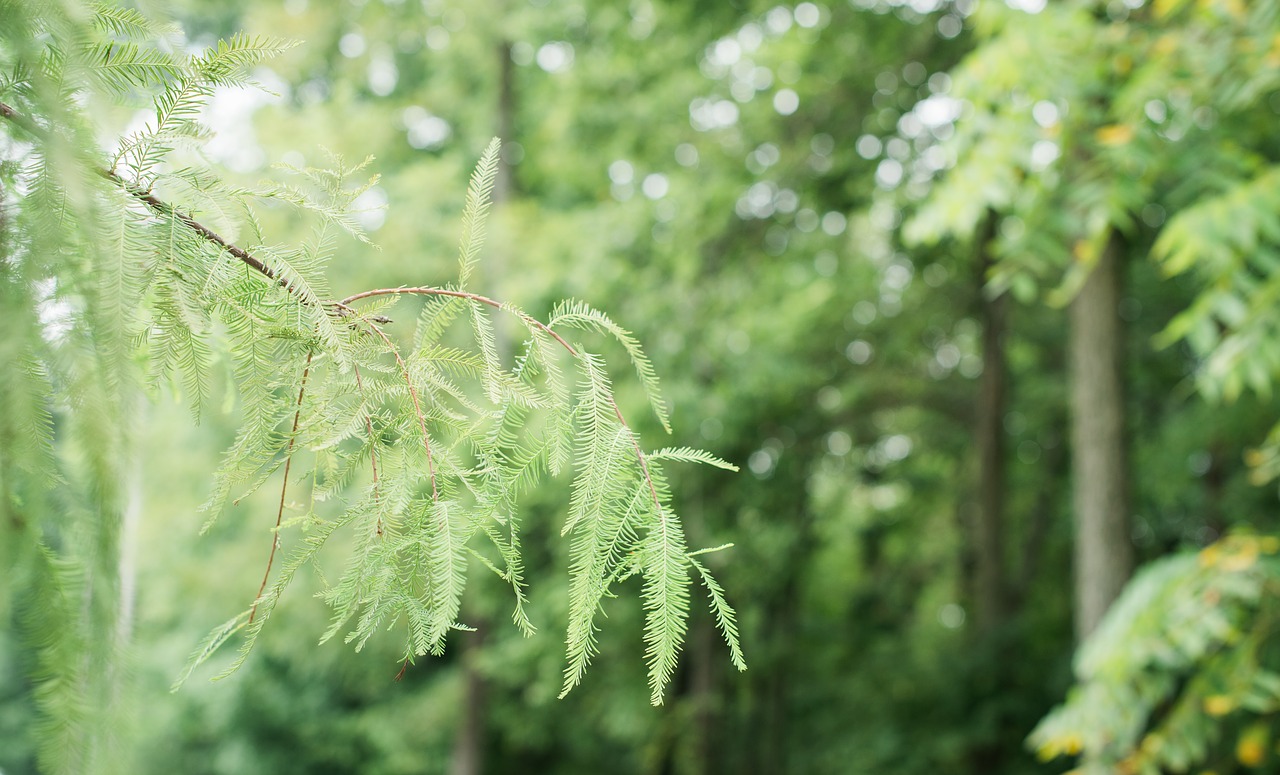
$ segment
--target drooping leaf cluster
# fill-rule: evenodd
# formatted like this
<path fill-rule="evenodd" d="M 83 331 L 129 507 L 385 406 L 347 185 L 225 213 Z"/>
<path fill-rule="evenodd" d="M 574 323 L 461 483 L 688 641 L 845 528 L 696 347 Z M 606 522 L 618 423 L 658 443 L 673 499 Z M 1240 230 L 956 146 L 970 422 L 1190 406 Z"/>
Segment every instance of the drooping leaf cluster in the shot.
<path fill-rule="evenodd" d="M 909 241 L 926 244 L 948 236 L 972 238 L 990 211 L 1002 218 L 994 246 L 999 262 L 991 274 L 993 290 L 1010 289 L 1024 301 L 1048 287 L 1048 301 L 1063 304 L 1081 287 L 1114 230 L 1141 245 L 1146 231 L 1160 228 L 1170 218 L 1155 259 L 1176 252 L 1182 259 L 1166 267 L 1171 274 L 1185 269 L 1191 254 L 1208 256 L 1201 243 L 1188 240 L 1172 216 L 1186 206 L 1227 193 L 1266 172 L 1268 165 L 1257 146 L 1266 140 L 1257 103 L 1280 83 L 1280 53 L 1273 36 L 1280 5 L 1269 0 L 1250 4 L 1173 2 L 1151 4 L 1113 18 L 1096 0 L 1052 3 L 1037 15 L 991 3 L 975 14 L 974 23 L 982 44 L 952 72 L 952 88 L 917 115 L 922 118 L 970 115 L 940 140 L 923 133 L 922 144 L 938 150 L 919 154 L 905 178 L 929 194 L 905 229 Z"/>
<path fill-rule="evenodd" d="M 1065 702 L 1039 724 L 1029 739 L 1043 759 L 1079 754 L 1082 773 L 1122 772 L 1149 773 L 1186 771 L 1194 765 L 1227 772 L 1239 766 L 1256 767 L 1274 759 L 1271 741 L 1277 732 L 1273 716 L 1280 707 L 1280 653 L 1276 651 L 1280 539 L 1237 533 L 1199 551 L 1171 556 L 1148 566 L 1135 578 L 1076 656 L 1075 671 L 1078 683 Z"/>
<path fill-rule="evenodd" d="M 206 527 L 226 504 L 276 481 L 282 490 L 270 537 L 284 557 L 246 611 L 219 627 L 198 647 L 182 680 L 232 637 L 244 636 L 233 670 L 244 660 L 291 581 L 327 547 L 346 556 L 345 567 L 321 595 L 333 612 L 324 640 L 339 635 L 360 649 L 378 630 L 398 630 L 406 663 L 443 650 L 450 631 L 466 628 L 458 614 L 469 570 L 486 567 L 513 587 L 515 624 L 531 634 L 520 545 L 520 503 L 539 480 L 573 469 L 571 504 L 562 532 L 573 541 L 565 692 L 577 684 L 594 654 L 599 607 L 623 579 L 640 576 L 652 699 L 660 703 L 682 645 L 693 578 L 701 579 L 736 666 L 743 667 L 733 612 L 720 587 L 686 545 L 662 468 L 670 461 L 733 467 L 702 451 L 680 448 L 647 452 L 615 400 L 607 357 L 567 338 L 570 332 L 596 333 L 620 343 L 663 426 L 670 428 L 652 366 L 630 333 L 587 304 L 566 301 L 544 322 L 465 286 L 481 254 L 489 196 L 499 163 L 496 139 L 485 151 L 467 192 L 456 286 L 377 289 L 338 299 L 324 273 L 345 234 L 363 239 L 350 208 L 371 183 L 352 183 L 369 162 L 290 170 L 292 180 L 241 189 L 191 159 L 208 132 L 200 119 L 214 90 L 249 85 L 253 66 L 292 45 L 284 40 L 237 35 L 195 54 L 183 54 L 175 32 L 134 11 L 109 5 L 0 1 L 0 302 L 7 329 L 0 342 L 9 365 L 0 376 L 0 541 L 13 556 L 20 605 L 67 614 L 25 618 L 40 655 L 38 700 L 48 722 L 42 757 L 52 771 L 82 771 L 84 762 L 108 759 L 96 734 L 120 677 L 114 666 L 127 637 L 117 565 L 130 455 L 129 432 L 144 387 L 177 389 L 198 418 L 228 368 L 239 399 L 241 425 L 217 472 L 206 510 Z M 292 206 L 312 224 L 309 238 L 297 245 L 271 242 L 254 213 L 265 201 Z M 141 127 L 103 149 L 98 116 L 144 101 L 151 106 Z M 406 295 L 424 301 L 410 345 L 403 344 L 388 311 Z M 507 315 L 524 327 L 524 342 L 505 360 L 496 343 L 493 315 Z M 305 505 L 285 515 L 291 488 L 306 492 Z M 323 514 L 315 504 L 339 501 Z"/>

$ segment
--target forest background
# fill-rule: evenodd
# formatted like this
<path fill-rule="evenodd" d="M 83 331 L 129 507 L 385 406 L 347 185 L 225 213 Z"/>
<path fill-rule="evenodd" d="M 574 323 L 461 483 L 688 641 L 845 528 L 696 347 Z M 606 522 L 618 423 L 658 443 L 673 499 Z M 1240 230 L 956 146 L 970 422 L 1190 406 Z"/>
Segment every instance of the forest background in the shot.
<path fill-rule="evenodd" d="M 221 175 L 246 185 L 340 155 L 381 176 L 356 202 L 357 218 L 377 247 L 344 241 L 328 271 L 335 288 L 450 283 L 467 178 L 492 135 L 504 140 L 478 288 L 538 315 L 562 298 L 582 298 L 637 333 L 663 380 L 677 445 L 705 448 L 743 469 L 671 472 L 691 546 L 735 545 L 706 558 L 736 606 L 749 670 L 737 672 L 705 606 L 695 602 L 682 661 L 662 707 L 649 705 L 636 596 L 607 601 L 599 654 L 583 684 L 561 700 L 567 549 L 559 535 L 567 483 L 535 491 L 524 538 L 533 638 L 508 623 L 509 590 L 496 578 L 474 582 L 445 655 L 402 668 L 396 643 L 314 646 L 328 613 L 304 592 L 283 603 L 241 671 L 214 683 L 207 665 L 176 694 L 168 690 L 201 635 L 253 600 L 275 511 L 265 492 L 237 504 L 203 537 L 198 511 L 237 425 L 233 391 L 216 385 L 194 424 L 180 385 L 138 411 L 137 471 L 121 572 L 133 597 L 127 688 L 113 712 L 120 759 L 94 765 L 118 772 L 1003 773 L 1063 770 L 1058 753 L 1137 771 L 1276 767 L 1277 633 L 1276 403 L 1271 389 L 1280 370 L 1280 140 L 1280 4 L 1231 0 L 855 0 L 827 3 L 490 0 L 183 0 L 142 9 L 180 22 L 168 45 L 195 51 L 242 31 L 302 41 L 252 72 L 264 89 L 217 89 L 203 117 L 216 134 L 201 150 Z M 0 773 L 36 772 L 40 724 L 32 652 L 7 596 L 0 636 Z M 103 137 L 118 137 L 147 116 L 136 104 L 103 110 Z M 286 243 L 305 238 L 291 211 L 264 209 L 263 229 Z M 1100 618 L 1136 569 L 1143 569 L 1116 617 Z M 1033 732 L 1076 679 L 1085 683 L 1069 705 Z M 656 420 L 636 421 L 641 437 L 664 434 Z M 643 397 L 619 386 L 623 406 L 643 407 Z"/>

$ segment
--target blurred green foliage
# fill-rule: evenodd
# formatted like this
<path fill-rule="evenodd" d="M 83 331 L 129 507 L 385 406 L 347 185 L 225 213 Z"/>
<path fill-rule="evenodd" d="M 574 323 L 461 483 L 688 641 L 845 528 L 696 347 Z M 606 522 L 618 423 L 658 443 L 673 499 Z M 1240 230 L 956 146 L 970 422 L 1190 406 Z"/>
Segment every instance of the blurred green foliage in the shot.
<path fill-rule="evenodd" d="M 1276 418 L 1275 193 L 1278 13 L 1275 2 L 1162 1 L 765 3 L 317 0 L 247 3 L 183 0 L 169 7 L 196 46 L 242 29 L 303 40 L 256 73 L 270 94 L 219 95 L 207 117 L 222 137 L 202 151 L 246 182 L 322 158 L 322 147 L 354 159 L 376 154 L 364 223 L 381 250 L 344 241 L 329 274 L 334 288 L 449 282 L 466 173 L 491 135 L 503 133 L 511 178 L 476 278 L 486 292 L 542 316 L 559 297 L 582 297 L 637 332 L 664 378 L 677 444 L 708 448 L 745 470 L 734 478 L 673 471 L 692 545 L 736 544 L 708 558 L 738 608 L 751 670 L 734 672 L 707 610 L 695 610 L 673 699 L 652 710 L 639 651 L 643 612 L 635 600 L 609 599 L 592 680 L 559 701 L 569 560 L 560 537 L 567 483 L 537 491 L 525 530 L 533 639 L 507 625 L 507 593 L 495 578 L 469 589 L 462 616 L 483 634 L 455 633 L 443 658 L 420 662 L 395 683 L 401 649 L 375 638 L 361 655 L 313 639 L 327 621 L 323 605 L 298 594 L 236 677 L 166 693 L 199 635 L 244 606 L 261 575 L 273 507 L 266 496 L 247 499 L 197 539 L 209 471 L 234 432 L 235 416 L 208 412 L 196 428 L 180 405 L 149 408 L 143 436 L 133 693 L 120 710 L 137 772 L 449 772 L 478 689 L 483 772 L 756 773 L 1018 773 L 1062 770 L 1035 755 L 1077 754 L 1099 771 L 1226 771 L 1274 766 L 1275 516 Z M 1151 561 L 1072 666 L 1069 477 L 1063 302 L 1113 227 L 1130 242 L 1125 298 L 1134 495 L 1133 543 Z M 1012 390 L 1005 413 L 1010 615 L 989 633 L 973 627 L 974 422 L 983 296 L 1006 288 L 1014 295 L 1005 347 Z M 0 770 L 33 771 L 28 652 L 0 628 Z M 997 266 L 989 277 L 973 261 L 975 233 L 993 211 Z M 283 208 L 263 213 L 263 231 L 285 243 L 300 236 L 300 219 Z M 104 107 L 104 132 L 129 126 L 131 109 Z M 645 397 L 620 385 L 622 407 L 640 418 Z"/>
<path fill-rule="evenodd" d="M 1275 713 L 1280 707 L 1280 664 L 1277 660 L 1277 615 L 1280 539 L 1239 532 L 1198 551 L 1162 558 L 1142 570 L 1115 604 L 1104 623 L 1077 655 L 1075 671 L 1079 682 L 1064 705 L 1043 720 L 1029 738 L 1043 758 L 1083 753 L 1080 770 L 1086 773 L 1121 772 L 1150 773 L 1187 771 L 1194 766 L 1221 773 L 1270 765 L 1274 758 Z"/>

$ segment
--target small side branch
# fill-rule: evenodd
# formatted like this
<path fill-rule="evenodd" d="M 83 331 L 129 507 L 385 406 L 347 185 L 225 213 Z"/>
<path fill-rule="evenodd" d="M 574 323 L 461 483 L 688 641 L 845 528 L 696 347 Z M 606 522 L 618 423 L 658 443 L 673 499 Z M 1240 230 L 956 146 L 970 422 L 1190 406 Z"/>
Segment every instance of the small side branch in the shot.
<path fill-rule="evenodd" d="M 374 500 L 381 510 L 381 499 L 375 435 L 370 413 L 366 409 L 365 418 L 366 429 L 370 440 L 370 451 Z M 361 374 L 357 364 L 354 368 L 354 375 L 357 387 L 361 394 L 362 398 L 366 400 Z M 380 510 L 376 525 L 376 535 L 383 536 L 383 528 Z"/>
<path fill-rule="evenodd" d="M 576 358 L 579 354 L 565 339 L 545 324 L 524 312 L 513 309 L 494 299 L 470 292 L 430 287 L 402 287 L 370 290 L 350 296 L 334 304 L 341 309 L 347 309 L 349 304 L 362 299 L 390 295 L 414 295 L 445 296 L 466 299 L 492 307 L 496 309 L 509 311 L 526 323 L 542 331 L 553 338 L 567 351 Z"/>
<path fill-rule="evenodd" d="M 615 400 L 610 396 L 610 402 L 622 427 L 627 429 L 633 443 L 634 451 L 651 494 L 656 514 L 660 515 L 662 511 L 661 501 L 656 491 L 656 487 L 650 473 L 647 459 L 640 446 L 636 434 L 631 430 Z"/>
<path fill-rule="evenodd" d="M 396 360 L 409 391 L 422 437 L 426 455 L 429 477 L 431 482 L 433 503 L 438 503 L 439 499 L 438 487 L 431 446 L 430 436 L 426 424 L 417 389 L 413 382 L 409 371 L 396 346 L 386 334 L 376 323 L 369 319 L 364 319 L 365 324 L 376 334 L 380 337 Z M 333 302 L 344 313 L 353 314 L 357 312 L 344 302 Z"/>
<path fill-rule="evenodd" d="M 248 623 L 253 623 L 257 608 L 269 579 L 279 542 L 279 531 L 285 505 L 293 452 L 295 444 L 306 386 L 314 351 L 309 351 L 301 378 L 299 392 L 290 436 L 286 450 L 286 457 L 280 498 L 275 526 L 272 532 L 272 545 L 266 570 L 257 595 L 250 612 Z"/>
<path fill-rule="evenodd" d="M 276 282 L 291 293 L 296 293 L 294 289 L 267 265 L 244 249 L 227 240 L 195 219 L 156 197 L 149 191 L 137 187 L 110 169 L 98 167 L 93 170 L 96 174 L 116 185 L 159 215 L 173 217 L 202 238 L 228 253 L 255 271 Z M 47 137 L 47 132 L 33 121 L 7 104 L 0 102 L 0 116 L 37 138 Z"/>

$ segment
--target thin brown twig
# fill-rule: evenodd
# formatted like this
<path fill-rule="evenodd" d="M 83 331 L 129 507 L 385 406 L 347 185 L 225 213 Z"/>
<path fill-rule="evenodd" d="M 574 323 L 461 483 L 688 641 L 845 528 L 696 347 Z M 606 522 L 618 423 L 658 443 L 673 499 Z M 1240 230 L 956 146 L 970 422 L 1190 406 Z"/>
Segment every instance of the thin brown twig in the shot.
<path fill-rule="evenodd" d="M 553 338 L 573 356 L 577 357 L 579 353 L 566 340 L 547 325 L 526 313 L 505 305 L 498 301 L 483 295 L 457 290 L 429 287 L 403 287 L 370 290 L 350 296 L 334 304 L 340 308 L 346 309 L 352 302 L 367 298 L 389 295 L 423 295 L 446 296 L 467 299 L 501 310 L 506 310 L 519 317 L 528 324 L 537 328 Z"/>
<path fill-rule="evenodd" d="M 438 504 L 439 500 L 438 489 L 430 439 L 416 386 L 413 383 L 409 371 L 396 346 L 379 326 L 366 318 L 364 322 L 382 339 L 397 362 L 410 393 L 419 427 L 422 435 L 427 461 L 429 477 L 431 482 L 433 503 Z M 333 302 L 337 307 L 349 313 L 357 312 L 343 302 Z"/>
<path fill-rule="evenodd" d="M 662 514 L 662 505 L 649 469 L 647 458 L 640 447 L 637 436 L 630 428 L 615 400 L 611 395 L 610 402 L 622 427 L 627 430 L 633 443 L 633 447 L 641 468 L 644 477 L 651 493 L 657 515 Z"/>
<path fill-rule="evenodd" d="M 181 212 L 175 207 L 157 198 L 149 191 L 134 185 L 112 170 L 98 166 L 93 171 L 101 177 L 113 183 L 159 215 L 174 217 L 202 238 L 228 253 L 259 273 L 276 282 L 291 293 L 297 293 L 294 288 L 261 260 L 223 237 L 190 216 Z M 7 104 L 0 102 L 0 116 L 36 137 L 43 137 L 47 133 L 29 118 Z"/>
<path fill-rule="evenodd" d="M 314 351 L 309 351 L 300 382 L 300 387 L 290 436 L 286 451 L 286 457 L 280 498 L 275 525 L 272 535 L 272 545 L 266 570 L 248 619 L 249 624 L 253 622 L 257 608 L 268 581 L 280 539 L 279 534 L 285 504 L 293 451 L 295 445 L 304 395 Z"/>
<path fill-rule="evenodd" d="M 380 498 L 378 465 L 377 464 L 376 442 L 370 413 L 366 409 L 365 414 L 365 422 L 370 441 L 370 450 L 374 497 L 375 502 L 381 507 Z M 361 374 L 358 365 L 354 365 L 354 371 L 355 381 L 363 399 L 366 398 L 364 391 Z M 383 536 L 381 513 L 379 509 L 376 525 L 376 536 Z"/>

